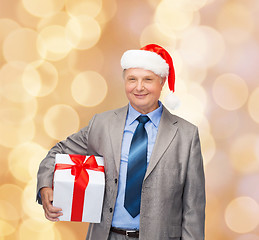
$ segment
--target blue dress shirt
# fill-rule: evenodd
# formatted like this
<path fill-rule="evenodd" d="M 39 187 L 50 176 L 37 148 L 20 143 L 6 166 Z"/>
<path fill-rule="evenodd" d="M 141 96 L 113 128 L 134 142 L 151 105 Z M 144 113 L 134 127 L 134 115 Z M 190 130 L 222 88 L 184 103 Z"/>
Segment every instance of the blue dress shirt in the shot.
<path fill-rule="evenodd" d="M 133 218 L 124 207 L 124 202 L 126 181 L 127 169 L 129 149 L 133 135 L 138 124 L 138 122 L 136 119 L 142 114 L 137 111 L 129 104 L 129 107 L 125 125 L 123 136 L 121 154 L 118 191 L 114 212 L 112 223 L 113 227 L 125 229 L 139 229 L 139 219 L 140 215 Z M 155 142 L 162 113 L 162 105 L 159 100 L 159 107 L 146 115 L 151 119 L 145 124 L 145 128 L 147 132 L 148 137 L 148 141 L 147 164 L 148 164 Z"/>

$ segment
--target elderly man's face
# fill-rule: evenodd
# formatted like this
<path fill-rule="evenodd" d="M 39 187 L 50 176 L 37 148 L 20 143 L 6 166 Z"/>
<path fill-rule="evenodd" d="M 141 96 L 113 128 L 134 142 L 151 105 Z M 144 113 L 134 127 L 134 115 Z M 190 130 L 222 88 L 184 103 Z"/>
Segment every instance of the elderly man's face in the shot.
<path fill-rule="evenodd" d="M 133 108 L 141 113 L 146 114 L 158 108 L 158 102 L 161 92 L 163 86 L 165 82 L 165 78 L 162 78 L 151 71 L 143 69 L 137 68 L 132 68 L 125 70 L 124 75 L 125 86 L 125 90 L 127 97 Z"/>

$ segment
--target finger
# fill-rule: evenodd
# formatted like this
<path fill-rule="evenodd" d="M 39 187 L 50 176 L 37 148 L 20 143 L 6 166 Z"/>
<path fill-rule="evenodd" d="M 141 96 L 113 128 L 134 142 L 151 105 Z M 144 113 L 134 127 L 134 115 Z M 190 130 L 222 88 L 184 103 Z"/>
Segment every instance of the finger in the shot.
<path fill-rule="evenodd" d="M 49 216 L 45 211 L 45 215 L 46 219 L 50 220 L 51 221 L 56 222 L 60 221 L 59 218 L 55 217 L 53 217 Z"/>
<path fill-rule="evenodd" d="M 44 204 L 43 205 L 44 210 L 50 213 L 58 213 L 62 214 L 62 209 L 60 208 L 55 207 L 50 203 L 48 202 Z"/>
<path fill-rule="evenodd" d="M 53 200 L 53 192 L 52 189 L 49 193 L 48 191 L 48 201 L 49 199 L 48 210 L 51 212 L 58 212 L 62 211 L 62 209 L 58 207 L 54 207 L 52 204 Z"/>
<path fill-rule="evenodd" d="M 46 218 L 50 220 L 51 221 L 57 221 L 57 219 L 58 217 L 63 215 L 62 210 L 61 208 L 56 208 L 52 206 L 48 201 L 47 203 L 43 203 L 43 207 L 45 214 Z"/>
<path fill-rule="evenodd" d="M 63 215 L 62 213 L 51 213 L 47 211 L 45 211 L 45 214 L 50 218 L 57 218 Z"/>
<path fill-rule="evenodd" d="M 62 209 L 57 207 L 54 207 L 52 204 L 50 210 L 52 212 L 62 212 Z"/>
<path fill-rule="evenodd" d="M 44 201 L 43 206 L 44 206 L 49 210 L 47 211 L 54 212 L 60 212 L 63 210 L 61 208 L 53 206 L 52 203 L 53 202 L 51 202 L 47 200 L 48 201 Z"/>
<path fill-rule="evenodd" d="M 46 189 L 42 189 L 42 201 L 43 207 L 45 214 L 46 219 L 50 220 L 51 221 L 59 221 L 58 217 L 62 216 L 63 215 L 62 210 L 61 208 L 55 207 L 52 205 L 53 197 L 53 190 L 50 188 L 44 188 Z"/>
<path fill-rule="evenodd" d="M 62 209 L 57 207 L 54 207 L 52 204 L 53 197 L 52 190 L 50 193 L 44 194 L 43 202 L 43 206 L 45 206 L 48 211 L 51 212 L 58 212 L 62 211 Z"/>
<path fill-rule="evenodd" d="M 62 209 L 57 207 L 55 207 L 51 204 L 48 204 L 47 207 L 48 211 L 52 213 L 62 212 Z"/>
<path fill-rule="evenodd" d="M 48 192 L 48 198 L 50 202 L 53 202 L 53 191 L 52 190 Z"/>
<path fill-rule="evenodd" d="M 54 211 L 50 211 L 45 207 L 43 206 L 45 213 L 49 218 L 55 218 L 59 217 L 63 215 L 63 213 L 59 211 L 55 211 L 53 212 Z"/>

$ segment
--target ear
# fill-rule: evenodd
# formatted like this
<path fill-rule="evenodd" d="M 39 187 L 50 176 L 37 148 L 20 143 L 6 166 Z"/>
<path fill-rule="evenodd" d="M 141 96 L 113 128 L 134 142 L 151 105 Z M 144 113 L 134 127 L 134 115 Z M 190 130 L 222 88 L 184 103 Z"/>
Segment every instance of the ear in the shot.
<path fill-rule="evenodd" d="M 123 69 L 122 76 L 124 80 L 125 78 L 126 69 Z"/>
<path fill-rule="evenodd" d="M 163 87 L 166 81 L 166 77 L 161 77 L 161 86 Z"/>

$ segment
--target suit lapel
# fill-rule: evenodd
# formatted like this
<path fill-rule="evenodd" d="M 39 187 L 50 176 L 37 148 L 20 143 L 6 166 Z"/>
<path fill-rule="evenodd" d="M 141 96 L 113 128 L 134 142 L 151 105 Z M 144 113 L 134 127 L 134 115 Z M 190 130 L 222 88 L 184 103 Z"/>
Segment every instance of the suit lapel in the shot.
<path fill-rule="evenodd" d="M 177 121 L 171 113 L 164 107 L 163 108 L 163 112 L 161 118 L 157 135 L 154 147 L 153 148 L 149 163 L 146 174 L 144 180 L 147 178 L 161 158 L 163 154 L 166 150 L 171 142 L 172 142 L 177 131 L 177 127 L 175 124 Z"/>
<path fill-rule="evenodd" d="M 110 129 L 110 135 L 112 148 L 115 162 L 117 173 L 119 173 L 120 164 L 121 154 L 121 148 L 123 136 L 123 134 L 125 126 L 126 117 L 128 109 L 128 106 L 125 106 L 125 107 L 118 109 L 114 111 L 114 114 L 110 122 L 109 121 Z"/>

